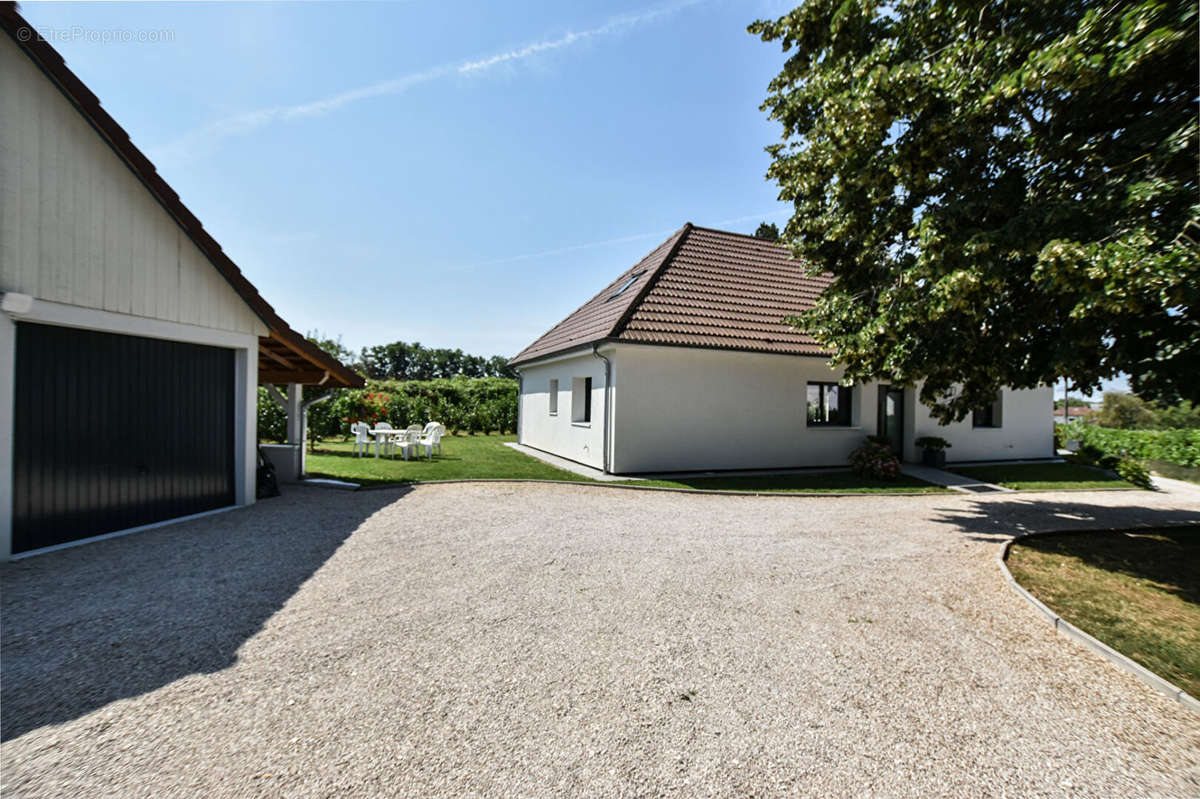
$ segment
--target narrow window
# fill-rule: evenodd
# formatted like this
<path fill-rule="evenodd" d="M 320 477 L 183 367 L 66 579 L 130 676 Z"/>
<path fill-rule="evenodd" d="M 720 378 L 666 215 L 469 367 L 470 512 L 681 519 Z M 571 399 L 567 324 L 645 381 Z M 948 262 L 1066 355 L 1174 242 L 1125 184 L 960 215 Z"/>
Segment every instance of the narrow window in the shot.
<path fill-rule="evenodd" d="M 558 389 L 559 383 L 558 379 L 550 379 L 549 384 L 549 411 L 550 415 L 557 415 L 558 411 Z"/>
<path fill-rule="evenodd" d="M 591 423 L 591 407 L 592 377 L 575 377 L 572 382 L 572 421 L 579 423 Z"/>
<path fill-rule="evenodd" d="M 1002 395 L 998 392 L 994 400 L 988 405 L 982 408 L 973 411 L 972 416 L 973 427 L 978 428 L 1000 428 L 1002 425 Z"/>
<path fill-rule="evenodd" d="M 851 426 L 851 408 L 852 388 L 834 383 L 811 383 L 807 383 L 807 426 Z"/>

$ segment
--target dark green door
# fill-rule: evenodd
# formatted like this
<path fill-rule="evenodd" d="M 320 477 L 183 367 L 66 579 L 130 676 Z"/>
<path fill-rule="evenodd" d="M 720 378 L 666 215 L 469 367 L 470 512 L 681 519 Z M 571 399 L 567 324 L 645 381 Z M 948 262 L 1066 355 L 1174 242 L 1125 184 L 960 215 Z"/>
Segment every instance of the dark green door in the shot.
<path fill-rule="evenodd" d="M 891 441 L 893 451 L 898 457 L 903 457 L 903 417 L 904 413 L 903 402 L 904 398 L 903 389 L 880 384 L 878 398 L 878 435 L 886 437 Z"/>

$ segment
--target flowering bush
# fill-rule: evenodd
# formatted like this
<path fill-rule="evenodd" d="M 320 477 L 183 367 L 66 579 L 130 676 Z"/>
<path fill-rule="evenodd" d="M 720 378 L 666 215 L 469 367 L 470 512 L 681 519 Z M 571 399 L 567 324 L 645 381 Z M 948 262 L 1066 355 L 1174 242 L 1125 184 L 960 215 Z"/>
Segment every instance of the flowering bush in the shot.
<path fill-rule="evenodd" d="M 380 421 L 387 421 L 389 417 L 389 404 L 392 398 L 388 393 L 367 390 L 350 393 L 346 395 L 348 400 L 340 409 L 344 414 L 341 420 L 347 424 L 352 422 L 363 421 L 367 422 L 373 426 Z"/>
<path fill-rule="evenodd" d="M 882 480 L 896 480 L 900 473 L 900 466 L 898 458 L 893 454 L 890 444 L 868 438 L 864 443 L 850 454 L 849 459 L 852 471 L 859 476 Z"/>

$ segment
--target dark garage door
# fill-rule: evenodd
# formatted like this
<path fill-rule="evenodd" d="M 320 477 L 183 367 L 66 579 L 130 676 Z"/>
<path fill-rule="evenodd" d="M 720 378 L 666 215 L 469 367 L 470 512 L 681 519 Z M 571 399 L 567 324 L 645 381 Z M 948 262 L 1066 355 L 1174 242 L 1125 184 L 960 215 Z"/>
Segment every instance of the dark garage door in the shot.
<path fill-rule="evenodd" d="M 234 504 L 234 351 L 229 349 L 27 323 L 17 324 L 13 470 L 13 553 L 22 552 Z"/>

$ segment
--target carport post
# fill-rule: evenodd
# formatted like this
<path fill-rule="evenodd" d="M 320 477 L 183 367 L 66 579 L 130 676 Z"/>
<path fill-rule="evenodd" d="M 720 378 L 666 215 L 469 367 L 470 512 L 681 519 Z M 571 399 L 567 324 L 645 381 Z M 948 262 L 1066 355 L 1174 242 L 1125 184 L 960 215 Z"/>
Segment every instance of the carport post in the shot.
<path fill-rule="evenodd" d="M 302 384 L 290 383 L 287 386 L 286 404 L 285 408 L 287 416 L 287 443 L 304 445 L 304 422 L 302 408 Z"/>

